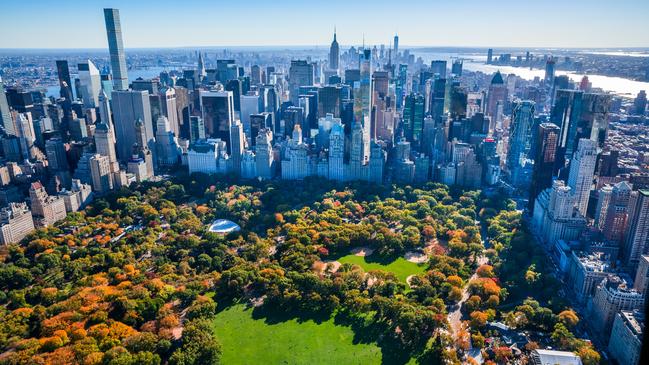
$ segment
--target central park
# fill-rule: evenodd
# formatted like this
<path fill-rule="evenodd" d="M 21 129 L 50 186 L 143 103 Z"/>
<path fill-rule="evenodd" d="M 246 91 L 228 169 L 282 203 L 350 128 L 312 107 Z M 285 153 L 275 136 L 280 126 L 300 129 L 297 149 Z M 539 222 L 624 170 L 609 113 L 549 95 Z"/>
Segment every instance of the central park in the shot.
<path fill-rule="evenodd" d="M 297 184 L 280 181 L 237 181 L 197 174 L 160 182 L 149 182 L 113 192 L 55 226 L 38 230 L 19 244 L 2 247 L 0 274 L 0 324 L 2 328 L 0 364 L 63 363 L 98 364 L 343 364 L 459 364 L 467 354 L 478 354 L 487 362 L 507 364 L 515 352 L 492 327 L 497 322 L 513 331 L 548 333 L 551 343 L 538 344 L 530 337 L 519 351 L 530 351 L 543 345 L 578 352 L 586 365 L 595 364 L 599 354 L 573 333 L 580 319 L 557 294 L 558 282 L 550 275 L 544 253 L 525 228 L 514 203 L 498 192 L 467 191 L 431 183 L 420 186 L 376 185 L 357 182 L 339 183 L 309 178 Z"/>

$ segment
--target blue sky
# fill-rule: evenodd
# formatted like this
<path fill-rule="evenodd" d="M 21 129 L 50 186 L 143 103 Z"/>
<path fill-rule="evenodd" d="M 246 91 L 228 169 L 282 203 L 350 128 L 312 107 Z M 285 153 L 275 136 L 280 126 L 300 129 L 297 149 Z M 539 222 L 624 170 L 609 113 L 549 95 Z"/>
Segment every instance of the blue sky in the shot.
<path fill-rule="evenodd" d="M 367 44 L 387 44 L 397 31 L 402 45 L 419 46 L 566 47 L 649 47 L 649 0 L 394 0 L 390 1 L 380 0 L 174 0 L 0 0 L 0 48 L 107 48 L 102 7 L 120 8 L 126 48 L 146 47 L 265 45 L 325 45 L 330 42 L 334 24 L 338 30 L 338 40 L 342 45 L 360 44 L 364 33 Z"/>

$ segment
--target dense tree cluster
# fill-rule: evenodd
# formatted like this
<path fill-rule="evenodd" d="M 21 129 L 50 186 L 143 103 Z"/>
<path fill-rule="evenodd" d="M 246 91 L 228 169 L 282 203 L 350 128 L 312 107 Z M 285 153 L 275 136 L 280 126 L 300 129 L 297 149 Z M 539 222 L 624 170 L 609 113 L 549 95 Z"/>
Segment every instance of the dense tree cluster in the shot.
<path fill-rule="evenodd" d="M 551 338 L 553 347 L 578 353 L 585 364 L 598 364 L 600 356 L 587 341 L 576 339 L 573 333 L 580 320 L 564 298 L 559 297 L 560 283 L 550 272 L 547 256 L 522 223 L 521 213 L 513 209 L 514 204 L 506 199 L 495 197 L 481 200 L 479 216 L 487 222 L 487 235 L 489 239 L 489 248 L 484 251 L 491 265 L 481 265 L 476 271 L 477 278 L 469 282 L 468 288 L 471 295 L 464 304 L 463 309 L 470 317 L 469 325 L 472 331 L 472 338 L 476 347 L 484 346 L 484 335 L 489 333 L 485 329 L 487 321 L 500 320 L 514 330 L 533 330 L 545 333 Z M 511 355 L 502 349 L 493 348 L 496 363 L 506 361 Z M 529 351 L 538 347 L 537 343 L 531 342 L 526 346 Z"/>
<path fill-rule="evenodd" d="M 120 190 L 97 201 L 84 211 L 72 215 L 54 227 L 38 230 L 20 244 L 3 247 L 0 255 L 0 347 L 0 364 L 195 364 L 218 363 L 221 347 L 211 325 L 216 312 L 233 303 L 250 303 L 262 314 L 280 313 L 291 316 L 322 317 L 334 316 L 339 323 L 351 326 L 364 339 L 389 347 L 400 362 L 418 356 L 421 362 L 443 358 L 453 363 L 459 359 L 448 332 L 447 307 L 461 301 L 465 286 L 471 295 L 464 305 L 470 320 L 474 342 L 479 342 L 485 322 L 506 314 L 498 312 L 501 302 L 519 298 L 548 284 L 538 253 L 524 258 L 515 257 L 521 245 L 528 245 L 518 217 L 505 199 L 490 201 L 476 192 L 453 191 L 443 185 L 431 183 L 420 187 L 378 186 L 365 183 L 338 183 L 310 178 L 297 184 L 284 181 L 239 183 L 225 179 L 216 182 L 203 175 L 193 175 L 170 182 L 147 183 Z M 388 271 L 368 271 L 351 264 L 334 265 L 336 259 L 359 247 L 374 251 L 371 259 L 388 262 L 409 252 L 427 254 L 426 270 L 403 281 Z M 548 313 L 526 301 L 507 314 L 517 326 L 533 326 L 554 332 L 575 327 L 578 321 L 574 312 Z M 227 218 L 239 224 L 243 230 L 224 236 L 206 232 L 206 227 L 216 218 Z M 478 258 L 485 254 L 478 219 L 488 221 L 490 265 L 478 265 Z M 573 341 L 563 347 L 582 351 Z"/>

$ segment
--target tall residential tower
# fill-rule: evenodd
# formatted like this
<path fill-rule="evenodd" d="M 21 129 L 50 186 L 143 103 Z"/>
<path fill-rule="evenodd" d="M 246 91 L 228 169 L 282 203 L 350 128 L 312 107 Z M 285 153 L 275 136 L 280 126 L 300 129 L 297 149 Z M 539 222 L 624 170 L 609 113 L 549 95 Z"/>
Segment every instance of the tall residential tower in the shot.
<path fill-rule="evenodd" d="M 113 77 L 113 82 L 115 90 L 128 90 L 128 81 L 126 61 L 123 44 L 120 18 L 118 9 L 105 8 L 104 13 L 110 56 L 111 65 Z"/>

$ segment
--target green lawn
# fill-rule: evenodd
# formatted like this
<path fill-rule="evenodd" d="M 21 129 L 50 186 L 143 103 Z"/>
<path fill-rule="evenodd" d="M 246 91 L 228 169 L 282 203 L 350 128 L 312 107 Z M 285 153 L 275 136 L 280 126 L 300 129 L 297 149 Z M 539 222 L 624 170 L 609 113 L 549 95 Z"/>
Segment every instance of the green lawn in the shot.
<path fill-rule="evenodd" d="M 354 333 L 351 328 L 335 325 L 333 319 L 326 320 L 319 324 L 311 320 L 300 322 L 296 319 L 291 319 L 276 323 L 268 323 L 265 318 L 254 319 L 252 315 L 253 310 L 241 305 L 235 305 L 219 313 L 214 320 L 215 332 L 222 346 L 222 364 L 226 365 L 281 364 L 381 364 L 381 349 L 375 344 L 353 344 Z"/>
<path fill-rule="evenodd" d="M 376 270 L 380 270 L 394 273 L 401 281 L 405 282 L 407 277 L 414 274 L 420 274 L 425 272 L 425 266 L 410 262 L 402 257 L 400 257 L 389 263 L 384 263 L 374 262 L 371 260 L 372 256 L 364 257 L 350 254 L 337 259 L 341 263 L 349 263 L 361 266 L 365 271 Z"/>

